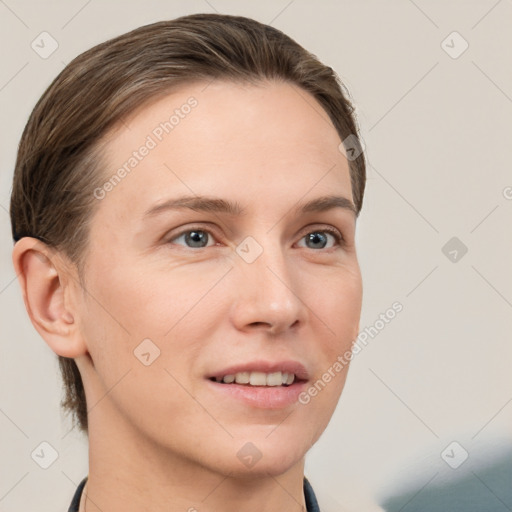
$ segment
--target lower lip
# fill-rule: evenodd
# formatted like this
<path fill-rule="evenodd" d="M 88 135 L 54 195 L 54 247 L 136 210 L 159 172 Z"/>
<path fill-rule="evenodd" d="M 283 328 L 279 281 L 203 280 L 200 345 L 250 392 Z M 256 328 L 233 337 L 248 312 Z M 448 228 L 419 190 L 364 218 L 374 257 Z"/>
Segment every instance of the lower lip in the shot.
<path fill-rule="evenodd" d="M 297 402 L 300 394 L 304 389 L 307 383 L 303 381 L 294 383 L 288 386 L 258 386 L 242 385 L 234 383 L 230 384 L 225 384 L 214 381 L 208 380 L 208 383 L 212 386 L 214 390 L 225 395 L 240 401 L 250 406 L 263 409 L 279 409 L 287 407 Z"/>

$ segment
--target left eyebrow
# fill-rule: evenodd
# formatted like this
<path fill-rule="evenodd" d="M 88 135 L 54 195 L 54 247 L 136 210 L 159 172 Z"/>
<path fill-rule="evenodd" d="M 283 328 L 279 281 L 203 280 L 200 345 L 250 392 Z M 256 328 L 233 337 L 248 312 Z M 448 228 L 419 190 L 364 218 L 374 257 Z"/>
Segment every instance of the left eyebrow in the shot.
<path fill-rule="evenodd" d="M 330 196 L 325 196 L 314 199 L 302 205 L 300 203 L 295 209 L 297 213 L 301 212 L 305 213 L 310 212 L 321 212 L 336 208 L 340 208 L 348 210 L 357 216 L 357 209 L 351 200 L 345 197 L 329 195 Z"/>
<path fill-rule="evenodd" d="M 153 206 L 144 213 L 144 217 L 151 217 L 165 211 L 188 208 L 195 211 L 225 213 L 237 216 L 241 216 L 246 214 L 246 208 L 242 208 L 239 203 L 229 201 L 219 198 L 203 196 L 184 196 L 167 200 L 164 202 Z M 329 195 L 320 197 L 304 203 L 299 203 L 294 209 L 295 213 L 322 212 L 336 208 L 341 208 L 351 212 L 357 217 L 357 211 L 355 206 L 351 200 L 345 197 Z"/>

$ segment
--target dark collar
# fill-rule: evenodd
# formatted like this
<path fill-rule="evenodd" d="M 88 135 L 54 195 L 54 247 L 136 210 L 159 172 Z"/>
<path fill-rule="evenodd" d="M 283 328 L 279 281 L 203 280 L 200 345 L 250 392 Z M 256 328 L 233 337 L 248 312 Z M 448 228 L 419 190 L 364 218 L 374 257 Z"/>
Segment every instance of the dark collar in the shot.
<path fill-rule="evenodd" d="M 316 497 L 312 488 L 308 480 L 304 476 L 303 486 L 307 512 L 320 512 L 319 506 Z M 70 506 L 67 512 L 79 512 L 79 506 L 82 493 L 88 477 L 85 477 L 78 486 L 74 495 Z"/>
<path fill-rule="evenodd" d="M 306 512 L 321 512 L 314 492 L 308 480 L 304 476 L 303 486 L 306 505 Z"/>
<path fill-rule="evenodd" d="M 79 510 L 79 506 L 82 493 L 84 487 L 86 483 L 88 477 L 86 476 L 81 482 L 78 486 L 73 497 L 72 501 L 68 510 L 68 512 L 78 512 Z"/>

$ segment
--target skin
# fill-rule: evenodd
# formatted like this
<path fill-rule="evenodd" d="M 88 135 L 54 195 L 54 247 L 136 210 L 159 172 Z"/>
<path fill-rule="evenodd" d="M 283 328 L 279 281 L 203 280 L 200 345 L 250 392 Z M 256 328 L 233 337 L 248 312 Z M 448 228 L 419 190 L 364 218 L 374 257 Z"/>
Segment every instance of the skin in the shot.
<path fill-rule="evenodd" d="M 362 300 L 362 281 L 355 248 L 356 216 L 346 208 L 297 215 L 294 211 L 298 204 L 326 195 L 341 195 L 353 201 L 347 159 L 338 147 L 341 141 L 326 113 L 311 95 L 288 84 L 272 82 L 246 86 L 217 80 L 206 87 L 205 83 L 192 84 L 143 106 L 106 135 L 105 180 L 140 147 L 155 127 L 194 95 L 199 104 L 100 202 L 91 222 L 84 287 L 79 285 L 76 271 L 64 255 L 29 237 L 18 241 L 12 254 L 28 313 L 37 330 L 56 354 L 75 358 L 84 381 L 89 411 L 89 476 L 86 511 L 188 511 L 208 512 L 300 510 L 305 506 L 302 486 L 305 454 L 324 431 L 338 402 L 347 374 L 347 366 L 306 405 L 298 403 L 274 410 L 253 407 L 214 392 L 205 377 L 230 365 L 255 360 L 296 360 L 308 369 L 311 386 L 357 338 Z M 243 216 L 185 209 L 165 212 L 144 220 L 144 212 L 159 202 L 185 194 L 214 196 L 238 203 L 247 212 Z M 134 356 L 134 350 L 147 337 L 160 349 L 160 356 L 147 367 Z M 253 263 L 246 263 L 235 250 L 248 235 L 254 238 L 264 251 Z M 251 469 L 242 464 L 236 454 L 248 441 L 263 455 Z M 182 232 L 202 228 L 206 247 L 189 246 Z M 336 228 L 346 240 L 341 247 L 324 229 Z M 321 241 L 308 244 L 308 233 L 320 233 Z"/>

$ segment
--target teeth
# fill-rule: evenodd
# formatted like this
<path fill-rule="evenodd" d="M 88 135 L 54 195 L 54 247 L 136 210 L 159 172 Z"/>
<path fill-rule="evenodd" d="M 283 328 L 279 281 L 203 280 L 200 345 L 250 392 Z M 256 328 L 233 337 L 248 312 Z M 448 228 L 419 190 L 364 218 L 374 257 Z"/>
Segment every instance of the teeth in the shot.
<path fill-rule="evenodd" d="M 262 372 L 251 372 L 250 377 L 250 385 L 255 386 L 264 386 L 267 384 L 266 380 L 266 374 Z"/>
<path fill-rule="evenodd" d="M 227 375 L 223 377 L 215 377 L 216 382 L 222 382 L 228 384 L 236 382 L 238 384 L 248 384 L 254 386 L 270 386 L 291 385 L 295 379 L 295 375 L 291 373 L 275 372 L 271 373 L 257 372 L 238 372 L 240 373 Z"/>
<path fill-rule="evenodd" d="M 267 375 L 266 376 L 266 385 L 269 386 L 278 386 L 282 385 L 282 376 L 281 372 L 274 372 L 276 373 L 271 373 Z"/>
<path fill-rule="evenodd" d="M 248 384 L 250 381 L 250 372 L 240 372 L 235 375 L 235 382 L 239 384 Z"/>

